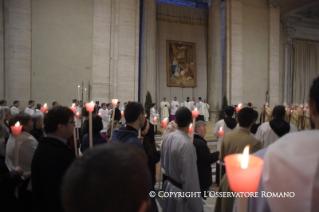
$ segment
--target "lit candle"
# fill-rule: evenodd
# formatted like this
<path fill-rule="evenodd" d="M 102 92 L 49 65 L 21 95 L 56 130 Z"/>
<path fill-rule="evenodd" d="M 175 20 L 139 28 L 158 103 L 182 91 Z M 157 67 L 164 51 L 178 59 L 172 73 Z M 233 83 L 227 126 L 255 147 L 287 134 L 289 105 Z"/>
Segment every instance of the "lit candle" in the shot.
<path fill-rule="evenodd" d="M 110 138 L 112 139 L 113 132 L 114 122 L 115 111 L 115 107 L 117 104 L 118 103 L 118 99 L 112 99 L 113 111 L 112 119 L 111 132 L 111 137 Z"/>
<path fill-rule="evenodd" d="M 236 113 L 238 113 L 242 108 L 241 104 L 242 106 L 241 102 L 236 108 Z"/>
<path fill-rule="evenodd" d="M 76 118 L 80 118 L 80 115 L 77 111 L 76 116 Z"/>
<path fill-rule="evenodd" d="M 94 111 L 94 107 L 95 105 L 93 101 L 86 103 L 86 110 L 89 112 L 93 112 Z"/>
<path fill-rule="evenodd" d="M 78 102 L 80 99 L 80 92 L 79 94 L 80 85 L 78 85 Z"/>
<path fill-rule="evenodd" d="M 124 117 L 124 111 L 121 111 L 121 117 Z"/>
<path fill-rule="evenodd" d="M 43 106 L 44 107 L 41 107 L 42 114 L 43 113 L 45 113 L 48 108 L 47 105 L 47 104 L 46 102 Z"/>
<path fill-rule="evenodd" d="M 189 134 L 193 132 L 192 124 L 190 124 L 188 131 Z"/>
<path fill-rule="evenodd" d="M 77 136 L 77 140 L 79 137 L 79 133 L 78 120 L 80 117 L 80 115 L 77 111 L 76 116 L 76 124 Z"/>
<path fill-rule="evenodd" d="M 224 133 L 223 128 L 221 126 L 220 129 L 218 132 L 219 137 L 222 137 Z"/>
<path fill-rule="evenodd" d="M 157 117 L 154 117 L 153 122 L 155 125 L 157 122 Z"/>
<path fill-rule="evenodd" d="M 115 106 L 117 105 L 118 101 L 118 99 L 112 99 L 112 105 Z"/>
<path fill-rule="evenodd" d="M 22 129 L 22 124 L 21 126 L 19 122 L 18 122 L 14 125 L 16 126 L 11 126 L 11 130 L 13 135 L 19 135 L 21 133 Z"/>
<path fill-rule="evenodd" d="M 69 107 L 75 114 L 76 112 L 76 108 L 74 102 L 71 107 Z"/>
<path fill-rule="evenodd" d="M 262 170 L 263 166 L 263 160 L 260 158 L 253 155 L 249 155 L 249 146 L 246 146 L 244 150 L 243 154 L 233 154 L 229 155 L 224 158 L 228 180 L 231 190 L 237 192 L 257 192 L 259 184 Z"/>
<path fill-rule="evenodd" d="M 199 110 L 198 112 L 196 107 L 193 111 L 192 109 L 192 116 L 193 118 L 197 118 L 199 114 Z"/>
<path fill-rule="evenodd" d="M 98 116 L 102 117 L 102 114 L 100 113 L 98 113 Z"/>
<path fill-rule="evenodd" d="M 162 128 L 166 128 L 167 124 L 167 118 L 165 118 L 165 119 L 161 121 Z"/>

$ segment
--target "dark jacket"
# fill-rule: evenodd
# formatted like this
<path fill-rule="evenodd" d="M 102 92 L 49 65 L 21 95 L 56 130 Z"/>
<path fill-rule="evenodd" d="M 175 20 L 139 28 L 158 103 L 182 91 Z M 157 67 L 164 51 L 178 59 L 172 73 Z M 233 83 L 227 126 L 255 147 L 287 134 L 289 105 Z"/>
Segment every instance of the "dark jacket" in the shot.
<path fill-rule="evenodd" d="M 117 129 L 114 129 L 113 134 L 111 140 L 111 142 L 121 142 L 135 145 L 139 147 L 144 150 L 144 149 L 139 139 L 138 140 L 138 135 L 137 131 L 133 128 L 127 125 L 125 127 L 121 127 Z"/>
<path fill-rule="evenodd" d="M 70 165 L 75 158 L 75 152 L 66 145 L 61 141 L 57 139 L 49 137 L 42 137 L 36 150 L 34 154 L 33 159 L 31 165 L 31 178 L 33 191 L 33 195 L 34 211 L 44 212 L 43 211 L 53 212 L 63 211 L 61 204 L 60 192 L 62 181 L 63 176 Z"/>
<path fill-rule="evenodd" d="M 93 137 L 92 144 L 94 146 L 101 144 L 105 144 L 107 143 L 105 139 L 105 137 L 104 139 L 98 131 L 97 133 L 93 133 L 92 139 Z M 85 150 L 90 148 L 89 138 L 89 134 L 85 134 L 83 138 L 82 144 L 81 147 L 81 152 L 83 153 Z"/>
<path fill-rule="evenodd" d="M 161 153 L 160 151 L 157 151 L 156 147 L 155 142 L 152 142 L 147 135 L 141 135 L 144 137 L 143 140 L 143 146 L 147 156 L 148 160 L 148 166 L 151 174 L 151 178 L 153 186 L 155 185 L 156 181 L 155 177 L 156 173 L 156 164 L 160 161 Z"/>
<path fill-rule="evenodd" d="M 39 142 L 41 138 L 43 135 L 44 134 L 42 129 L 33 128 L 29 133 Z"/>
<path fill-rule="evenodd" d="M 198 172 L 201 191 L 206 191 L 212 184 L 212 173 L 211 164 L 212 164 L 218 161 L 219 153 L 218 151 L 211 153 L 207 145 L 207 143 L 205 139 L 198 135 L 194 134 L 194 141 L 193 143 L 196 149 L 197 157 L 197 166 Z"/>

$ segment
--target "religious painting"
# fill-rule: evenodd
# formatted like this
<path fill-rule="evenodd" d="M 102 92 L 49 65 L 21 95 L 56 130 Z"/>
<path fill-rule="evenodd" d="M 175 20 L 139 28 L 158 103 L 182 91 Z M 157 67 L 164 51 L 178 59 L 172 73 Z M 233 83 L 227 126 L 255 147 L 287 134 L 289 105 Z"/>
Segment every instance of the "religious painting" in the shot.
<path fill-rule="evenodd" d="M 196 74 L 196 66 L 195 47 L 195 43 L 166 40 L 166 65 L 167 87 L 197 87 Z"/>

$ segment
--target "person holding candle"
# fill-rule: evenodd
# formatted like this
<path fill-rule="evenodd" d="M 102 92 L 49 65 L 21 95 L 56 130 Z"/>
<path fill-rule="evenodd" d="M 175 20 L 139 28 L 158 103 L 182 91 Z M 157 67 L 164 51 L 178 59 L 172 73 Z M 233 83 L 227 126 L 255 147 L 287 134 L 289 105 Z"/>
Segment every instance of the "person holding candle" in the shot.
<path fill-rule="evenodd" d="M 8 140 L 6 148 L 6 157 L 5 162 L 7 166 L 10 171 L 14 170 L 17 165 L 21 167 L 24 171 L 23 176 L 25 180 L 19 189 L 19 196 L 18 198 L 25 210 L 28 211 L 32 210 L 32 193 L 26 188 L 32 187 L 30 183 L 31 171 L 31 163 L 35 152 L 37 148 L 38 144 L 37 140 L 29 133 L 33 128 L 33 124 L 32 119 L 30 115 L 25 113 L 21 113 L 14 116 L 9 120 L 9 125 L 14 127 L 14 126 L 18 121 L 22 127 L 22 131 L 20 135 L 15 136 L 11 134 Z M 16 148 L 18 148 L 18 161 L 16 161 Z"/>
<path fill-rule="evenodd" d="M 33 116 L 35 112 L 35 104 L 33 100 L 29 100 L 28 105 L 24 111 L 24 113 L 26 113 L 30 115 L 31 116 Z"/>
<path fill-rule="evenodd" d="M 12 116 L 13 115 L 21 113 L 21 111 L 18 107 L 20 106 L 20 102 L 17 100 L 16 99 L 13 103 L 13 104 L 10 108 Z"/>
<path fill-rule="evenodd" d="M 151 106 L 149 120 L 150 128 L 148 132 L 148 135 L 152 143 L 155 143 L 155 136 L 154 138 L 155 134 L 154 123 L 153 121 L 156 116 L 157 120 L 159 117 L 157 117 L 156 104 L 157 103 L 152 103 L 152 108 Z"/>
<path fill-rule="evenodd" d="M 189 126 L 192 122 L 192 113 L 187 107 L 181 107 L 176 112 L 176 118 L 175 120 L 178 126 L 178 130 L 168 134 L 164 137 L 161 148 L 162 152 L 161 158 L 162 166 L 165 171 L 167 178 L 163 186 L 164 192 L 197 192 L 200 194 L 200 188 L 198 176 L 196 160 L 197 160 L 196 151 L 188 135 Z M 203 211 L 203 204 L 200 195 L 196 195 L 195 197 L 189 198 L 178 197 L 164 198 L 162 210 L 165 211 L 193 211 L 199 212 Z"/>
<path fill-rule="evenodd" d="M 281 105 L 277 105 L 273 110 L 273 118 L 271 121 L 263 123 L 258 129 L 257 134 L 256 132 L 255 138 L 261 142 L 264 148 L 268 147 L 269 145 L 273 143 L 285 134 L 293 132 L 297 132 L 298 130 L 295 126 L 288 123 L 284 120 L 285 116 L 285 107 Z"/>
<path fill-rule="evenodd" d="M 170 121 L 176 120 L 175 119 L 175 114 L 179 107 L 180 107 L 180 103 L 177 101 L 177 97 L 174 97 L 174 99 L 171 103 L 171 108 L 170 117 Z"/>
<path fill-rule="evenodd" d="M 11 133 L 11 129 L 8 123 L 6 123 L 10 120 L 11 116 L 11 112 L 10 108 L 5 106 L 1 106 L 0 109 L 0 161 L 1 159 L 4 163 L 5 162 L 6 150 L 6 145 L 8 140 Z"/>
<path fill-rule="evenodd" d="M 102 102 L 100 110 L 97 112 L 100 113 L 102 118 L 103 128 L 101 132 L 102 132 L 102 136 L 106 139 L 106 134 L 110 120 L 109 109 L 108 111 L 109 104 L 103 103 Z"/>
<path fill-rule="evenodd" d="M 167 102 L 166 97 L 164 97 L 163 100 L 160 105 L 161 109 L 161 117 L 162 119 L 170 117 L 169 116 L 169 114 L 170 104 L 171 103 Z"/>
<path fill-rule="evenodd" d="M 218 121 L 215 125 L 213 129 L 213 133 L 218 140 L 217 149 L 219 152 L 221 145 L 221 143 L 223 136 L 219 136 L 218 131 L 222 128 L 223 133 L 224 131 L 223 135 L 228 132 L 237 130 L 237 125 L 238 127 L 237 121 L 233 118 L 232 117 L 235 111 L 233 107 L 231 106 L 226 106 L 225 109 L 224 114 L 225 112 L 225 118 Z M 217 162 L 216 164 L 216 184 L 219 184 L 220 180 L 220 166 Z M 225 168 L 226 167 L 222 166 L 222 173 L 225 173 Z"/>
<path fill-rule="evenodd" d="M 31 166 L 31 177 L 33 193 L 34 212 L 53 211 L 58 212 L 63 210 L 61 205 L 60 196 L 61 194 L 60 189 L 63 177 L 67 169 L 75 158 L 75 152 L 67 146 L 67 141 L 73 134 L 75 125 L 74 118 L 74 112 L 68 107 L 57 106 L 49 110 L 44 119 L 44 129 L 46 136 L 42 137 L 34 154 Z"/>
<path fill-rule="evenodd" d="M 256 139 L 250 135 L 250 129 L 254 122 L 254 114 L 253 109 L 249 108 L 242 108 L 238 113 L 237 119 L 239 126 L 236 131 L 229 132 L 224 134 L 222 141 L 219 159 L 224 164 L 224 159 L 227 155 L 239 153 L 242 153 L 245 147 L 248 145 L 250 146 L 249 150 L 250 154 L 251 154 L 263 148 L 261 142 Z M 216 201 L 215 212 L 232 212 L 233 209 L 234 199 L 233 197 L 229 197 L 225 198 L 218 197 Z M 218 192 L 231 192 L 228 182 L 227 173 L 222 177 L 219 188 Z"/>
<path fill-rule="evenodd" d="M 318 165 L 319 151 L 318 153 L 319 145 L 318 139 L 319 135 L 319 77 L 317 77 L 311 86 L 309 93 L 308 102 L 313 130 L 290 133 L 280 138 L 273 144 L 268 147 L 264 159 L 264 165 L 262 175 L 263 183 L 265 192 L 294 192 L 294 198 L 267 198 L 268 203 L 271 211 L 308 212 L 318 211 L 319 205 L 319 172 Z"/>
<path fill-rule="evenodd" d="M 204 193 L 204 192 L 209 190 L 209 187 L 213 184 L 212 181 L 212 170 L 211 165 L 216 162 L 218 161 L 219 152 L 217 151 L 211 153 L 210 150 L 207 145 L 207 141 L 204 138 L 206 134 L 206 123 L 202 121 L 197 121 L 195 124 L 195 129 L 193 145 L 194 145 L 196 149 L 197 159 L 197 167 L 199 179 L 200 187 L 203 199 L 206 199 Z"/>

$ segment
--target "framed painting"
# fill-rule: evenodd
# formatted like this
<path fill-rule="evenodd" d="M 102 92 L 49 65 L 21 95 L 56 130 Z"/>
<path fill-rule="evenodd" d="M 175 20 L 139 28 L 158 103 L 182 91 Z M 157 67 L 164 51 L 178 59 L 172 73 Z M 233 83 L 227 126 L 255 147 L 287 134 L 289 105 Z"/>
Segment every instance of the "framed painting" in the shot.
<path fill-rule="evenodd" d="M 166 40 L 166 65 L 167 87 L 197 87 L 196 72 L 196 68 L 195 43 Z"/>

